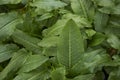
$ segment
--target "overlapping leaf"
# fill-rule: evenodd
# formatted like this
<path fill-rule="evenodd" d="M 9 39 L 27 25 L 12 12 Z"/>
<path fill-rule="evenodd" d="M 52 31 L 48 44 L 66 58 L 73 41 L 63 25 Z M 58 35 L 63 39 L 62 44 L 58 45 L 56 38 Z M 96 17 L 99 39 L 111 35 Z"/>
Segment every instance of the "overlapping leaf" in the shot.
<path fill-rule="evenodd" d="M 66 80 L 65 75 L 66 73 L 64 72 L 66 72 L 64 67 L 60 67 L 62 68 L 57 68 L 57 69 L 52 71 L 51 76 L 52 76 L 52 80 Z"/>
<path fill-rule="evenodd" d="M 19 68 L 23 65 L 27 58 L 29 54 L 25 49 L 22 49 L 20 50 L 14 54 L 12 58 L 9 63 L 0 74 L 0 80 L 7 80 L 12 79 L 13 76 L 14 78 L 14 73 L 19 69 L 21 69 Z"/>
<path fill-rule="evenodd" d="M 38 13 L 41 13 L 47 12 L 58 9 L 59 8 L 61 8 L 67 5 L 66 3 L 56 0 L 34 0 L 30 5 L 33 7 L 37 7 L 35 11 Z M 40 11 L 41 11 L 42 12 L 40 12 Z"/>
<path fill-rule="evenodd" d="M 39 68 L 32 71 L 28 73 L 21 73 L 16 76 L 13 80 L 46 80 L 50 78 L 50 74 L 48 70 L 45 66 L 43 66 Z"/>
<path fill-rule="evenodd" d="M 99 50 L 88 51 L 90 52 L 85 53 L 84 57 L 75 65 L 72 67 L 73 75 L 76 75 L 73 73 L 80 74 L 94 73 L 98 70 L 101 69 L 103 65 L 104 65 L 109 61 L 111 61 L 110 57 L 108 56 L 110 55 L 105 54 L 105 51 L 101 49 L 97 49 Z"/>
<path fill-rule="evenodd" d="M 108 21 L 109 17 L 107 14 L 102 13 L 98 11 L 95 16 L 94 22 L 95 30 L 97 31 L 104 32 L 107 26 Z"/>
<path fill-rule="evenodd" d="M 80 28 L 89 27 L 87 28 L 92 27 L 91 23 L 86 19 L 80 16 L 74 14 L 68 13 L 64 15 L 63 15 L 62 19 L 58 20 L 53 26 L 47 29 L 47 30 L 43 32 L 45 34 L 43 35 L 47 37 L 51 36 L 60 35 L 62 30 L 67 22 L 71 19 L 73 19 L 78 27 Z"/>
<path fill-rule="evenodd" d="M 81 58 L 82 56 L 83 58 L 84 46 L 84 42 L 81 34 L 79 29 L 73 20 L 69 20 L 65 26 L 64 27 L 60 36 L 60 39 L 58 45 L 58 52 L 57 57 L 60 64 L 64 65 L 67 69 L 71 69 L 77 62 L 78 64 L 78 62 Z"/>
<path fill-rule="evenodd" d="M 5 45 L 1 44 L 0 47 L 0 62 L 2 62 L 11 58 L 14 52 L 18 50 L 19 48 L 14 44 L 9 44 Z"/>
<path fill-rule="evenodd" d="M 16 0 L 18 1 L 14 0 L 0 0 L 0 5 L 9 4 L 16 4 L 21 2 L 23 0 Z"/>
<path fill-rule="evenodd" d="M 36 38 L 33 37 L 27 34 L 20 30 L 16 30 L 13 34 L 12 37 L 16 43 L 23 45 L 25 47 L 27 47 L 25 48 L 35 53 L 41 53 L 41 48 L 37 45 L 40 41 L 40 39 Z"/>
<path fill-rule="evenodd" d="M 94 12 L 94 8 L 92 3 L 91 0 L 71 0 L 71 5 L 72 9 L 75 13 L 80 15 L 88 19 L 89 20 L 93 20 Z"/>
<path fill-rule="evenodd" d="M 25 63 L 19 71 L 19 73 L 24 72 L 29 72 L 37 68 L 47 61 L 48 59 L 48 58 L 42 55 L 32 55 L 28 57 Z"/>
<path fill-rule="evenodd" d="M 21 17 L 20 19 L 17 13 L 16 12 L 12 12 L 10 13 L 6 13 L 0 14 L 0 41 L 5 39 L 12 35 L 12 34 L 14 31 L 16 27 L 16 25 L 22 22 L 22 21 Z"/>

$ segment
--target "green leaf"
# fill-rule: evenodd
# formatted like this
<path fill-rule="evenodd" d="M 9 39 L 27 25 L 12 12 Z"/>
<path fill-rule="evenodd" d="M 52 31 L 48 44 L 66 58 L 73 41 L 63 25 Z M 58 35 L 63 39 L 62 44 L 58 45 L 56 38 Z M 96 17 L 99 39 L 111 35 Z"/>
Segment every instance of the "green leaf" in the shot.
<path fill-rule="evenodd" d="M 46 55 L 47 56 L 56 56 L 57 54 L 57 47 L 51 47 L 47 48 L 44 48 L 42 54 Z"/>
<path fill-rule="evenodd" d="M 20 50 L 14 54 L 12 58 L 9 63 L 0 74 L 0 80 L 9 80 L 13 77 L 15 72 L 23 65 L 27 58 L 29 54 L 25 49 L 22 49 Z"/>
<path fill-rule="evenodd" d="M 71 5 L 72 9 L 74 12 L 75 13 L 80 15 L 86 18 L 91 21 L 92 19 L 93 21 L 94 12 L 94 8 L 92 3 L 91 0 L 71 0 Z"/>
<path fill-rule="evenodd" d="M 37 68 L 47 61 L 48 59 L 48 58 L 42 55 L 32 55 L 28 57 L 25 63 L 19 71 L 19 73 L 24 72 L 29 72 Z"/>
<path fill-rule="evenodd" d="M 65 76 L 66 72 L 65 74 L 65 68 L 61 67 L 59 68 L 58 68 L 52 71 L 51 76 L 52 80 L 65 80 Z"/>
<path fill-rule="evenodd" d="M 91 0 L 93 1 L 100 6 L 109 7 L 115 6 L 114 5 L 114 0 Z"/>
<path fill-rule="evenodd" d="M 119 8 L 120 10 L 120 2 L 116 0 L 93 0 L 93 2 L 99 6 L 101 6 L 98 10 L 103 13 L 110 14 L 120 14 Z"/>
<path fill-rule="evenodd" d="M 97 31 L 104 32 L 106 28 L 108 22 L 109 16 L 106 14 L 102 13 L 98 11 L 97 12 L 95 16 L 94 21 L 95 30 Z"/>
<path fill-rule="evenodd" d="M 72 79 L 67 79 L 70 80 L 93 80 L 94 78 L 94 74 L 85 74 L 87 75 L 82 75 L 76 76 L 76 77 Z"/>
<path fill-rule="evenodd" d="M 47 13 L 45 14 L 44 14 L 36 19 L 38 20 L 36 21 L 42 21 L 50 18 L 54 15 L 51 13 Z"/>
<path fill-rule="evenodd" d="M 14 55 L 12 54 L 18 50 L 18 47 L 14 44 L 7 44 L 5 45 L 1 44 L 0 47 L 0 63 L 9 59 Z"/>
<path fill-rule="evenodd" d="M 58 42 L 58 37 L 54 36 L 54 37 L 43 38 L 43 40 L 40 40 L 42 41 L 38 43 L 39 46 L 44 47 L 48 47 L 46 48 L 52 47 L 56 47 Z"/>
<path fill-rule="evenodd" d="M 67 5 L 66 3 L 56 0 L 34 0 L 31 4 L 30 2 L 30 6 L 35 7 L 37 7 L 35 11 L 35 12 L 42 13 L 47 12 L 61 8 Z"/>
<path fill-rule="evenodd" d="M 107 37 L 103 34 L 101 33 L 97 33 L 91 38 L 93 39 L 89 41 L 89 46 L 96 46 L 102 43 L 106 38 Z"/>
<path fill-rule="evenodd" d="M 78 15 L 72 14 L 73 13 L 68 13 L 64 15 L 63 15 L 62 19 L 59 19 L 54 25 L 43 32 L 44 36 L 47 37 L 58 35 L 60 35 L 62 30 L 66 24 L 70 19 L 73 19 L 78 27 L 80 28 L 89 27 L 87 28 L 92 27 L 91 23 L 86 19 Z"/>
<path fill-rule="evenodd" d="M 1 41 L 9 37 L 10 36 L 11 36 L 15 29 L 17 24 L 22 23 L 22 19 L 20 18 L 19 17 L 16 12 L 12 12 L 10 13 L 4 13 L 0 14 L 0 41 Z"/>
<path fill-rule="evenodd" d="M 58 43 L 58 52 L 57 56 L 59 63 L 63 65 L 68 69 L 70 70 L 77 62 L 78 64 L 78 62 L 81 58 L 83 56 L 84 48 L 84 42 L 81 34 L 79 29 L 73 20 L 69 20 L 64 27 L 61 34 L 60 35 L 60 39 Z"/>
<path fill-rule="evenodd" d="M 28 72 L 18 74 L 13 80 L 46 80 L 50 78 L 49 74 L 50 76 L 50 73 L 46 67 L 47 66 L 43 66 L 35 70 L 31 71 L 27 73 Z"/>
<path fill-rule="evenodd" d="M 41 48 L 37 45 L 41 40 L 37 38 L 31 36 L 27 34 L 20 30 L 16 30 L 13 34 L 12 37 L 15 42 L 22 45 L 27 49 L 35 53 L 41 53 Z"/>
<path fill-rule="evenodd" d="M 0 0 L 0 5 L 9 4 L 17 4 L 21 2 L 23 0 L 16 0 L 18 1 L 14 0 Z"/>
<path fill-rule="evenodd" d="M 107 41 L 111 46 L 112 47 L 116 49 L 119 49 L 120 51 L 120 42 L 119 38 L 115 35 L 113 34 L 109 34 L 108 37 Z"/>
<path fill-rule="evenodd" d="M 90 38 L 96 34 L 96 31 L 92 29 L 88 29 L 84 31 L 86 32 L 84 33 L 86 33 L 88 38 Z"/>
<path fill-rule="evenodd" d="M 94 50 L 86 52 L 84 56 L 77 64 L 73 66 L 71 71 L 72 75 L 79 74 L 80 74 L 95 73 L 96 71 L 101 70 L 102 67 L 106 64 L 107 64 L 107 62 L 111 61 L 111 59 L 107 53 L 106 55 L 106 52 L 102 49 L 96 49 L 98 50 Z"/>

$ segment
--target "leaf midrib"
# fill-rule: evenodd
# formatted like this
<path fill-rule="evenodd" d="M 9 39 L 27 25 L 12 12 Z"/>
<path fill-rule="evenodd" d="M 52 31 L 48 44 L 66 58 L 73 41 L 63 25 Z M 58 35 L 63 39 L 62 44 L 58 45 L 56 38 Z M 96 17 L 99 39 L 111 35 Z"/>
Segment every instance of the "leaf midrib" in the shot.
<path fill-rule="evenodd" d="M 86 11 L 86 10 L 82 1 L 83 0 L 77 0 L 79 3 L 81 7 L 84 14 L 85 18 L 88 18 Z"/>
<path fill-rule="evenodd" d="M 72 55 L 71 57 L 72 52 L 71 54 L 72 50 L 71 43 L 71 33 L 70 35 L 71 29 L 69 27 L 69 38 L 68 36 L 69 44 L 69 70 L 71 67 L 71 63 L 72 65 L 71 61 L 72 61 L 71 59 Z"/>
<path fill-rule="evenodd" d="M 12 22 L 14 22 L 14 20 L 18 19 L 16 18 L 15 18 L 11 20 L 5 24 L 1 27 L 0 28 L 1 29 L 5 27 L 7 25 Z"/>
<path fill-rule="evenodd" d="M 19 37 L 20 36 L 13 35 L 14 38 L 18 38 L 20 40 L 26 42 L 26 43 L 31 45 L 35 47 L 35 48 L 39 48 L 36 43 L 36 45 L 34 44 L 30 44 L 32 43 L 24 39 Z M 24 45 L 23 43 L 22 45 Z M 26 47 L 26 46 L 25 45 L 25 47 Z"/>

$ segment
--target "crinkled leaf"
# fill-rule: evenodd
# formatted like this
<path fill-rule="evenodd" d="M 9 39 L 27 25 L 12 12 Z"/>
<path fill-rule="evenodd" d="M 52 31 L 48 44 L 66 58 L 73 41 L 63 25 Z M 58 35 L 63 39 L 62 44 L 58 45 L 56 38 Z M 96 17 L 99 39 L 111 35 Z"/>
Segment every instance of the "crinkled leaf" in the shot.
<path fill-rule="evenodd" d="M 12 37 L 16 43 L 23 45 L 25 48 L 35 53 L 41 53 L 41 48 L 37 45 L 41 40 L 35 37 L 33 37 L 27 34 L 20 30 L 16 30 L 13 34 Z"/>
<path fill-rule="evenodd" d="M 0 47 L 0 63 L 7 60 L 11 58 L 14 52 L 18 50 L 18 47 L 14 44 L 7 44 L 5 45 L 1 44 Z"/>
<path fill-rule="evenodd" d="M 64 27 L 61 34 L 60 35 L 60 39 L 58 43 L 58 52 L 57 57 L 60 64 L 64 65 L 67 69 L 71 69 L 77 62 L 78 64 L 78 62 L 81 58 L 83 56 L 84 48 L 84 42 L 81 34 L 79 29 L 73 20 L 69 20 Z"/>

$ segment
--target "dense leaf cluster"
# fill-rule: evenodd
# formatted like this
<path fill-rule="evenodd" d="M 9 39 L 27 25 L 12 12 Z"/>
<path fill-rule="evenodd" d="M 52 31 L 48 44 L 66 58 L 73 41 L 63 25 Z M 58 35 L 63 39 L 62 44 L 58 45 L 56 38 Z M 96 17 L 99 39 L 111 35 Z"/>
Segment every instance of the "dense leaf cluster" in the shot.
<path fill-rule="evenodd" d="M 0 0 L 0 80 L 120 80 L 120 0 Z"/>

